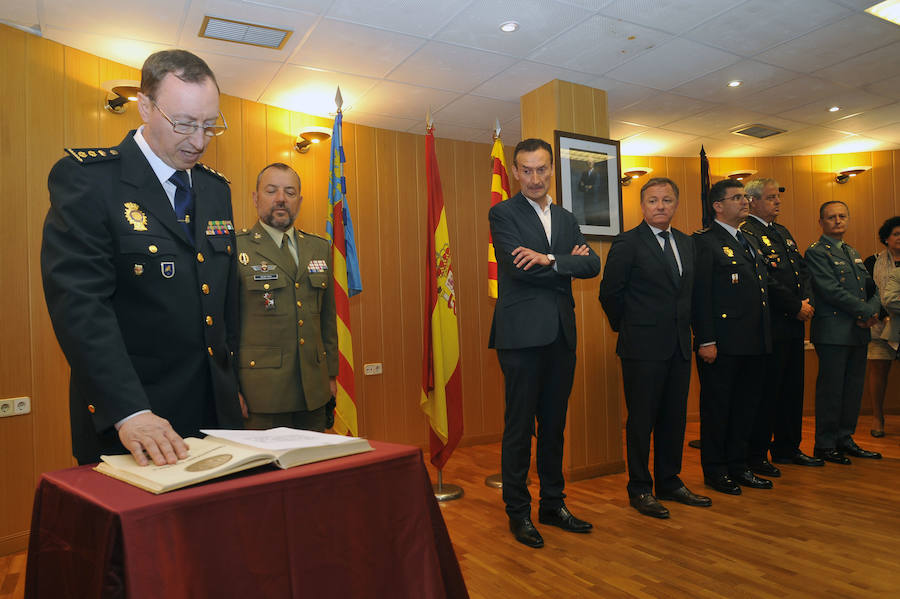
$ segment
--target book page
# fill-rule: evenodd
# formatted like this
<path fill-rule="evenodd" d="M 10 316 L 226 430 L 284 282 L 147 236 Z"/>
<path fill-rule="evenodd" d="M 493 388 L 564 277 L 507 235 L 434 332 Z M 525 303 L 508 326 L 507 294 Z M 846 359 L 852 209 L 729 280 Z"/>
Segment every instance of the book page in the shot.
<path fill-rule="evenodd" d="M 351 437 L 283 427 L 264 430 L 247 430 L 213 429 L 201 430 L 202 433 L 218 438 L 271 452 L 327 446 L 351 445 L 359 441 L 359 437 Z"/>

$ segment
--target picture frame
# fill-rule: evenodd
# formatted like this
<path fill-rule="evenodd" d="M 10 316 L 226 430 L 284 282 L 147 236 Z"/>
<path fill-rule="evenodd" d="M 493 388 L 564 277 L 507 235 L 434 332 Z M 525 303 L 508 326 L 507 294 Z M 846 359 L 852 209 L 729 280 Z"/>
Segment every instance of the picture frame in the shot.
<path fill-rule="evenodd" d="M 574 214 L 583 235 L 611 239 L 623 231 L 623 222 L 620 141 L 554 130 L 556 186 L 560 204 Z"/>

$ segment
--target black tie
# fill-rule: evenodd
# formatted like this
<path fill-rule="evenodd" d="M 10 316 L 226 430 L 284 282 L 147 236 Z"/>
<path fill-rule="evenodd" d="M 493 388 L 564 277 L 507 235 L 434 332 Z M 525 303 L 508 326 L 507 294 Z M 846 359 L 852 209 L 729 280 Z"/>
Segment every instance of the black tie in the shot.
<path fill-rule="evenodd" d="M 174 207 L 177 219 L 182 225 L 189 239 L 193 242 L 193 226 L 191 222 L 191 217 L 194 205 L 194 194 L 189 183 L 187 172 L 183 170 L 176 170 L 168 180 L 175 185 L 176 189 L 174 200 Z"/>
<path fill-rule="evenodd" d="M 657 235 L 663 238 L 664 242 L 664 246 L 663 249 L 665 257 L 677 279 L 680 278 L 681 274 L 678 265 L 670 240 L 670 231 L 660 231 Z"/>
<path fill-rule="evenodd" d="M 755 258 L 755 255 L 749 242 L 739 229 L 735 236 L 738 241 L 751 258 Z"/>

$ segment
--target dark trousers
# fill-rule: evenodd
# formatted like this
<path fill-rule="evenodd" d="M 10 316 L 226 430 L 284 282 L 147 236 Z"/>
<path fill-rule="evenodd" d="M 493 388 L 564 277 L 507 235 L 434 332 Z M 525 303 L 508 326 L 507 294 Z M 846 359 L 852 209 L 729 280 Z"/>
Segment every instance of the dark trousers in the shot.
<path fill-rule="evenodd" d="M 531 458 L 531 441 L 536 418 L 538 427 L 536 455 L 537 471 L 540 482 L 540 507 L 551 509 L 563 506 L 565 483 L 562 472 L 564 432 L 568 400 L 573 381 L 575 366 L 575 352 L 569 349 L 561 332 L 555 342 L 543 347 L 496 351 L 505 381 L 505 423 L 502 444 L 501 469 L 503 498 L 508 516 L 517 518 L 529 516 L 531 497 L 526 484 Z"/>
<path fill-rule="evenodd" d="M 764 380 L 759 408 L 757 412 L 751 437 L 748 455 L 749 461 L 757 463 L 767 458 L 770 448 L 773 457 L 790 458 L 800 451 L 799 447 L 802 437 L 802 422 L 804 379 L 804 343 L 802 338 L 795 339 L 777 339 L 773 344 L 773 352 L 765 357 Z M 760 373 L 746 373 L 746 377 L 758 377 Z"/>
<path fill-rule="evenodd" d="M 278 427 L 287 427 L 318 432 L 326 431 L 327 405 L 319 408 L 311 411 L 301 411 L 281 413 L 262 413 L 250 412 L 249 417 L 245 422 L 245 428 L 253 430 L 265 430 Z"/>
<path fill-rule="evenodd" d="M 724 355 L 720 353 L 712 364 L 708 364 L 698 357 L 697 361 L 700 384 L 701 452 L 701 464 L 705 476 L 710 477 L 725 474 L 736 474 L 747 469 L 748 443 L 762 388 L 763 378 L 760 374 L 764 365 L 765 355 L 745 356 Z"/>
<path fill-rule="evenodd" d="M 628 415 L 626 425 L 626 441 L 629 478 L 627 490 L 630 497 L 652 492 L 653 482 L 649 469 L 650 437 L 652 432 L 654 443 L 654 470 L 657 494 L 673 491 L 684 485 L 678 476 L 681 470 L 683 445 L 686 417 L 686 405 L 690 382 L 690 360 L 686 360 L 678 352 L 668 360 L 642 360 L 622 359 L 623 384 Z"/>
<path fill-rule="evenodd" d="M 816 421 L 815 450 L 838 449 L 850 442 L 856 427 L 864 385 L 867 355 L 867 345 L 851 346 L 824 344 L 816 344 L 815 348 L 819 362 L 815 396 L 816 404 L 815 409 Z"/>

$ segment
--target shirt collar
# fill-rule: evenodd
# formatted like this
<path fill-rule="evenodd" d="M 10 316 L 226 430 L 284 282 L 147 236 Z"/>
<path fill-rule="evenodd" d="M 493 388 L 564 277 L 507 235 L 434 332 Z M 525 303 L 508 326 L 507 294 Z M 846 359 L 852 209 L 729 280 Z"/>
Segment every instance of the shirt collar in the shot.
<path fill-rule="evenodd" d="M 767 222 L 763 219 L 754 214 L 750 214 L 750 218 L 751 217 L 757 220 L 765 226 L 767 227 L 774 223 L 769 223 Z"/>
<path fill-rule="evenodd" d="M 721 221 L 717 219 L 714 221 L 724 228 L 736 239 L 736 234 L 738 231 L 738 229 Z"/>
<path fill-rule="evenodd" d="M 291 240 L 294 237 L 291 234 L 292 228 L 290 228 L 286 231 L 281 231 L 275 228 L 260 220 L 259 222 L 263 229 L 270 235 L 272 239 L 275 243 L 277 247 L 281 248 L 285 233 L 288 233 Z"/>
<path fill-rule="evenodd" d="M 655 236 L 659 234 L 660 232 L 665 231 L 669 232 L 671 236 L 671 224 L 668 228 L 664 229 L 661 229 L 647 223 L 648 227 L 650 228 L 652 232 Z"/>
<path fill-rule="evenodd" d="M 523 196 L 530 203 L 534 209 L 540 213 L 547 213 L 550 209 L 553 202 L 552 198 L 548 194 L 546 197 L 548 201 L 547 202 L 546 208 L 542 208 L 541 205 L 527 197 Z"/>
<path fill-rule="evenodd" d="M 133 139 L 146 158 L 152 169 L 161 183 L 168 183 L 171 176 L 177 170 L 167 164 L 153 152 L 142 133 L 144 126 L 143 124 L 134 134 Z M 190 185 L 192 185 L 191 172 L 189 168 L 187 171 Z"/>
<path fill-rule="evenodd" d="M 823 237 L 833 244 L 834 245 L 835 245 L 839 248 L 843 246 L 844 242 L 841 240 L 839 240 L 823 234 Z"/>

